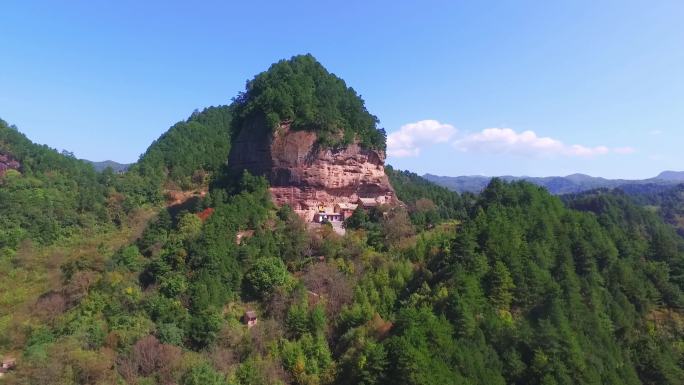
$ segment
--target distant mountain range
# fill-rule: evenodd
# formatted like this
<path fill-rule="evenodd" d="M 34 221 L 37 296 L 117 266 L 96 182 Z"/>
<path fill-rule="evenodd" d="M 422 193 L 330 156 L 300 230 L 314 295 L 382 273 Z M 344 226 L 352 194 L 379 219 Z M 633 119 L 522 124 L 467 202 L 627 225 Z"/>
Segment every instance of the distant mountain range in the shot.
<path fill-rule="evenodd" d="M 658 176 L 654 178 L 660 180 L 675 181 L 680 181 L 684 182 L 684 171 L 662 171 Z"/>
<path fill-rule="evenodd" d="M 599 188 L 614 188 L 631 185 L 675 185 L 684 182 L 684 171 L 664 171 L 655 177 L 641 180 L 609 179 L 581 174 L 574 174 L 566 176 L 535 177 L 519 176 L 503 176 L 497 177 L 507 181 L 516 181 L 523 180 L 544 187 L 553 194 L 561 194 L 576 193 Z M 482 176 L 459 176 L 455 177 L 424 174 L 423 178 L 456 192 L 470 192 L 477 193 L 483 190 L 489 183 L 492 177 Z"/>
<path fill-rule="evenodd" d="M 113 161 L 109 160 L 97 162 L 94 161 L 84 160 L 85 161 L 92 164 L 96 171 L 101 172 L 105 170 L 106 168 L 111 167 L 114 172 L 123 172 L 127 171 L 132 164 L 123 164 Z"/>

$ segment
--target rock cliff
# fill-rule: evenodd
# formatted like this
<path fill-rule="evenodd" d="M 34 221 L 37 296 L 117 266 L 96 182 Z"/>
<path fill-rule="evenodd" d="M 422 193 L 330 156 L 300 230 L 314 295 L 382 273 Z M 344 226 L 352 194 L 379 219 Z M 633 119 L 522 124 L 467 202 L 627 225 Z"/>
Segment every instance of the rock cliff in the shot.
<path fill-rule="evenodd" d="M 13 159 L 11 155 L 0 152 L 0 176 L 3 176 L 6 172 L 7 171 L 11 169 L 18 170 L 21 166 L 21 164 L 17 161 Z"/>
<path fill-rule="evenodd" d="M 338 203 L 357 203 L 360 198 L 368 198 L 378 204 L 397 202 L 392 188 L 384 171 L 384 163 L 385 155 L 383 151 L 364 148 L 356 143 L 340 148 L 323 148 L 318 145 L 316 133 L 304 130 L 291 130 L 289 123 L 283 123 L 274 133 L 264 121 L 256 119 L 245 125 L 234 140 L 228 163 L 232 170 L 239 172 L 245 169 L 254 174 L 266 176 L 271 185 L 271 192 L 274 202 L 279 206 L 289 204 L 304 220 L 311 220 L 318 211 L 320 204 L 329 211 Z"/>

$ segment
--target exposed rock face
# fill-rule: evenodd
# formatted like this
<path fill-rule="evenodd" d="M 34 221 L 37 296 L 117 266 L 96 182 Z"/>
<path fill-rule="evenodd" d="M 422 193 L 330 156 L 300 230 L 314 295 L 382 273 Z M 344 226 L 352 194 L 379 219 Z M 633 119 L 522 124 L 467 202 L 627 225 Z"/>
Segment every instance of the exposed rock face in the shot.
<path fill-rule="evenodd" d="M 4 175 L 6 171 L 11 169 L 18 170 L 21 166 L 19 162 L 14 159 L 8 154 L 3 154 L 5 153 L 0 152 L 0 176 Z"/>
<path fill-rule="evenodd" d="M 279 206 L 287 204 L 306 220 L 311 220 L 321 205 L 329 210 L 337 203 L 355 203 L 361 198 L 372 198 L 379 203 L 396 203 L 394 192 L 384 172 L 384 162 L 385 156 L 382 151 L 366 149 L 354 144 L 338 149 L 322 149 L 317 144 L 317 137 L 314 132 L 289 130 L 289 124 L 282 124 L 274 134 L 263 122 L 256 121 L 243 128 L 233 144 L 229 159 L 229 168 L 238 171 L 247 170 L 254 174 L 266 176 L 271 184 L 271 192 L 274 202 Z"/>

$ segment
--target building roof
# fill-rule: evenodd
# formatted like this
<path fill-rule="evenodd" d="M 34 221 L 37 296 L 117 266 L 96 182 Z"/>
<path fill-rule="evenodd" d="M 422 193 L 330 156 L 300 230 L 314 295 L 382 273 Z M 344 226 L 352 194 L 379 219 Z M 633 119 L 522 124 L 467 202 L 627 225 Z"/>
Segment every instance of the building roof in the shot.
<path fill-rule="evenodd" d="M 340 209 L 347 210 L 355 210 L 358 206 L 358 204 L 348 203 L 340 203 L 336 205 L 339 206 Z"/>
<path fill-rule="evenodd" d="M 359 198 L 359 201 L 363 206 L 368 207 L 377 206 L 378 204 L 377 200 L 374 198 Z"/>

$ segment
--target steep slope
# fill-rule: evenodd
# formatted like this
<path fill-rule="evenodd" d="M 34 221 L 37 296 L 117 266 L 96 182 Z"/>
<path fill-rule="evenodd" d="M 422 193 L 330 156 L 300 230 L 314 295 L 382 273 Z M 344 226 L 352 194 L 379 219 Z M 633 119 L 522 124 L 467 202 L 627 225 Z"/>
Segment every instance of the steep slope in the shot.
<path fill-rule="evenodd" d="M 143 176 L 152 183 L 159 186 L 166 180 L 178 185 L 185 190 L 206 182 L 205 178 L 210 174 L 219 172 L 226 161 L 231 145 L 231 132 L 232 110 L 231 106 L 206 107 L 203 111 L 195 111 L 187 120 L 178 122 L 151 144 L 136 164 L 131 167 L 130 171 Z"/>
<path fill-rule="evenodd" d="M 287 204 L 309 221 L 322 205 L 331 207 L 338 203 L 355 203 L 361 198 L 370 198 L 379 203 L 395 203 L 394 194 L 384 171 L 385 132 L 376 128 L 376 118 L 367 112 L 362 100 L 340 79 L 329 73 L 308 54 L 276 63 L 267 71 L 258 75 L 247 84 L 247 89 L 236 102 L 236 117 L 233 130 L 235 139 L 228 162 L 229 167 L 236 175 L 246 170 L 253 174 L 266 176 L 270 183 L 272 196 L 279 206 Z"/>

